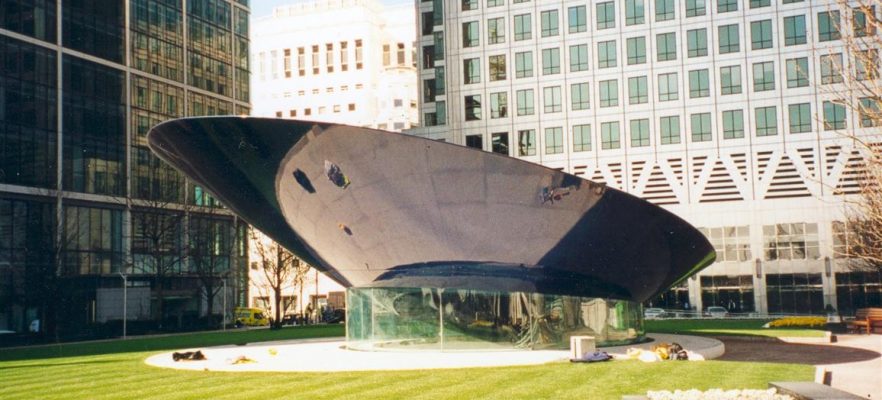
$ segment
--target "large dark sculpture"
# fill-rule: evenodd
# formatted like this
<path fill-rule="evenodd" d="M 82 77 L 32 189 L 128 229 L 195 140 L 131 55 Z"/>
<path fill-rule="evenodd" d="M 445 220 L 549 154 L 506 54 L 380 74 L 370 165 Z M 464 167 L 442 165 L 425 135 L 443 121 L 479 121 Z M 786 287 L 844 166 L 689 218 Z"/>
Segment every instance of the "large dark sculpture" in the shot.
<path fill-rule="evenodd" d="M 635 197 L 553 169 L 496 154 L 396 133 L 348 126 L 300 121 L 228 117 L 177 119 L 156 126 L 149 134 L 150 147 L 164 160 L 183 172 L 248 222 L 345 286 L 360 288 L 349 297 L 365 293 L 375 309 L 381 303 L 372 288 L 391 296 L 392 315 L 402 318 L 394 299 L 410 296 L 442 315 L 451 303 L 444 303 L 443 291 L 508 296 L 511 309 L 512 294 L 535 294 L 572 299 L 601 299 L 626 302 L 638 314 L 634 337 L 640 334 L 639 304 L 713 262 L 714 250 L 699 231 L 667 211 Z M 531 300 L 513 337 L 516 342 L 530 328 L 540 333 L 541 318 L 554 314 L 546 298 L 545 312 L 538 315 Z M 567 306 L 559 305 L 558 314 L 566 313 Z"/>

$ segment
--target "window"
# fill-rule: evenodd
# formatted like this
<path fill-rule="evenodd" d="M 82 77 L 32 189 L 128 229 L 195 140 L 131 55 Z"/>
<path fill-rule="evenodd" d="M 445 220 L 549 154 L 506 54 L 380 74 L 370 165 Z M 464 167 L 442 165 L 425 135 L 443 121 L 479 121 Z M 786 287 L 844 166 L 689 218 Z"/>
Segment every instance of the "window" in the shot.
<path fill-rule="evenodd" d="M 504 0 L 487 0 L 487 6 L 488 8 L 500 6 L 504 5 Z"/>
<path fill-rule="evenodd" d="M 588 44 L 583 44 L 581 45 L 574 45 L 569 47 L 570 68 L 570 72 L 576 72 L 588 70 L 589 65 L 588 58 Z"/>
<path fill-rule="evenodd" d="M 312 67 L 313 71 L 312 70 L 313 75 L 319 74 L 319 45 L 312 45 L 311 63 Z M 389 65 L 388 56 L 388 45 L 384 45 L 384 65 Z"/>
<path fill-rule="evenodd" d="M 859 51 L 855 55 L 856 80 L 873 80 L 879 78 L 879 63 L 877 49 L 869 49 L 871 50 Z"/>
<path fill-rule="evenodd" d="M 659 74 L 658 78 L 659 102 L 678 100 L 678 82 L 677 73 L 668 73 L 664 74 Z"/>
<path fill-rule="evenodd" d="M 840 21 L 839 11 L 828 11 L 826 12 L 820 12 L 817 14 L 818 24 L 818 40 L 822 42 L 840 39 L 840 33 L 838 29 Z"/>
<path fill-rule="evenodd" d="M 514 41 L 528 40 L 532 38 L 532 31 L 531 14 L 524 14 L 520 15 L 514 15 Z"/>
<path fill-rule="evenodd" d="M 436 95 L 441 95 L 445 94 L 445 70 L 444 66 L 434 67 L 435 73 L 435 85 Z"/>
<path fill-rule="evenodd" d="M 463 23 L 463 47 L 467 48 L 470 47 L 474 47 L 479 45 L 479 27 L 477 21 Z"/>
<path fill-rule="evenodd" d="M 462 10 L 465 11 L 474 10 L 478 9 L 479 4 L 478 0 L 462 0 Z"/>
<path fill-rule="evenodd" d="M 676 40 L 675 33 L 665 33 L 657 35 L 657 60 L 659 61 L 676 60 Z"/>
<path fill-rule="evenodd" d="M 644 17 L 644 0 L 625 0 L 626 20 L 626 25 L 629 26 L 633 25 L 642 24 L 645 22 Z"/>
<path fill-rule="evenodd" d="M 803 259 L 816 259 L 820 257 L 819 251 L 818 234 L 818 229 L 817 224 L 811 223 L 784 223 L 786 224 L 768 225 L 763 225 L 763 235 L 765 260 L 769 261 L 778 260 Z M 771 273 L 766 278 L 772 278 Z"/>
<path fill-rule="evenodd" d="M 305 70 L 306 66 L 305 59 L 305 50 L 302 46 L 297 49 L 298 54 L 297 56 L 298 72 L 299 76 L 305 76 Z"/>
<path fill-rule="evenodd" d="M 805 17 L 804 15 L 798 15 L 783 18 L 784 26 L 785 46 L 800 45 L 807 43 L 807 39 Z"/>
<path fill-rule="evenodd" d="M 722 112 L 723 124 L 723 139 L 736 139 L 744 137 L 743 120 L 743 110 L 728 110 Z"/>
<path fill-rule="evenodd" d="M 360 69 L 359 70 L 363 68 L 363 51 L 362 40 L 358 38 L 355 42 L 355 53 L 356 69 Z"/>
<path fill-rule="evenodd" d="M 435 32 L 433 35 L 433 45 L 435 53 L 434 54 L 434 58 L 437 60 L 444 60 L 444 32 Z"/>
<path fill-rule="evenodd" d="M 576 6 L 574 7 L 568 7 L 568 27 L 569 33 L 576 33 L 585 32 L 587 29 L 586 6 Z"/>
<path fill-rule="evenodd" d="M 391 54 L 390 45 L 388 44 L 384 44 L 383 47 L 383 65 L 388 67 L 391 63 Z"/>
<path fill-rule="evenodd" d="M 690 115 L 690 124 L 692 140 L 694 142 L 703 142 L 711 140 L 711 113 L 697 113 Z"/>
<path fill-rule="evenodd" d="M 285 78 L 292 78 L 291 53 L 290 49 L 284 49 L 283 54 L 284 52 L 283 59 L 283 66 Z"/>
<path fill-rule="evenodd" d="M 762 21 L 757 21 L 751 22 L 751 35 L 752 49 L 755 50 L 773 48 L 773 40 L 771 20 L 764 20 Z"/>
<path fill-rule="evenodd" d="M 543 75 L 551 75 L 560 73 L 560 55 L 559 48 L 555 47 L 556 48 L 542 49 L 542 55 L 543 59 L 542 63 Z"/>
<path fill-rule="evenodd" d="M 757 8 L 766 7 L 770 6 L 770 0 L 750 0 L 750 8 L 752 9 Z"/>
<path fill-rule="evenodd" d="M 464 83 L 469 84 L 480 83 L 480 58 L 464 59 L 463 61 L 464 65 L 463 71 L 464 75 Z"/>
<path fill-rule="evenodd" d="M 507 70 L 505 55 L 496 55 L 488 57 L 489 69 L 489 81 L 495 81 L 506 80 Z"/>
<path fill-rule="evenodd" d="M 616 54 L 616 43 L 613 39 L 613 41 L 606 41 L 598 43 L 598 54 L 599 68 L 603 68 L 616 67 L 617 63 Z"/>
<path fill-rule="evenodd" d="M 740 51 L 740 40 L 738 24 L 731 24 L 731 25 L 718 26 L 719 42 L 719 54 L 726 54 Z"/>
<path fill-rule="evenodd" d="M 498 92 L 496 93 L 490 93 L 490 100 L 491 114 L 490 119 L 506 118 L 508 116 L 507 111 L 507 92 Z"/>
<path fill-rule="evenodd" d="M 516 69 L 516 78 L 533 77 L 533 65 L 532 52 L 528 51 L 524 52 L 515 53 Z"/>
<path fill-rule="evenodd" d="M 405 65 L 405 47 L 403 43 L 398 43 L 397 46 L 397 61 L 398 65 L 402 66 Z M 330 51 L 329 54 L 331 54 Z"/>
<path fill-rule="evenodd" d="M 754 92 L 766 91 L 775 89 L 775 84 L 774 63 L 771 61 L 767 62 L 753 63 L 753 88 Z"/>
<path fill-rule="evenodd" d="M 481 119 L 481 95 L 469 95 L 465 97 L 464 105 L 465 103 L 465 117 L 466 121 L 473 121 Z"/>
<path fill-rule="evenodd" d="M 549 10 L 547 11 L 542 11 L 540 15 L 541 19 L 541 36 L 544 37 L 557 36 L 559 33 L 559 29 L 558 10 Z"/>
<path fill-rule="evenodd" d="M 823 55 L 820 57 L 821 83 L 826 84 L 843 83 L 843 78 L 841 73 L 842 63 L 842 53 L 837 53 L 835 54 Z"/>
<path fill-rule="evenodd" d="M 705 69 L 689 71 L 689 82 L 690 98 L 696 98 L 709 97 L 709 70 Z"/>
<path fill-rule="evenodd" d="M 629 104 L 633 105 L 647 103 L 648 101 L 648 85 L 646 76 L 640 76 L 636 77 L 632 77 L 628 79 L 629 93 Z"/>
<path fill-rule="evenodd" d="M 532 156 L 536 155 L 536 139 L 535 130 L 531 129 L 527 130 L 522 130 L 518 131 L 518 155 L 523 157 L 524 156 Z"/>
<path fill-rule="evenodd" d="M 503 16 L 498 18 L 491 18 L 487 20 L 488 34 L 488 44 L 496 44 L 505 42 L 505 31 L 504 20 Z"/>
<path fill-rule="evenodd" d="M 563 131 L 562 127 L 550 127 L 545 129 L 545 154 L 556 154 L 563 153 Z"/>
<path fill-rule="evenodd" d="M 751 243 L 749 226 L 728 226 L 713 228 L 698 228 L 708 239 L 716 251 L 716 260 L 720 262 L 730 261 L 737 262 L 749 261 L 752 259 L 750 248 Z M 752 286 L 751 276 L 747 275 L 747 287 Z M 706 284 L 703 278 L 702 286 L 711 286 Z M 729 284 L 720 284 L 719 286 L 729 286 Z"/>
<path fill-rule="evenodd" d="M 582 124 L 580 125 L 573 125 L 573 152 L 590 151 L 591 149 L 591 124 Z"/>
<path fill-rule="evenodd" d="M 534 115 L 534 93 L 533 89 L 525 89 L 516 91 L 517 105 L 517 116 Z"/>
<path fill-rule="evenodd" d="M 738 0 L 717 0 L 717 12 L 720 13 L 732 12 L 738 10 Z"/>
<path fill-rule="evenodd" d="M 631 147 L 645 147 L 650 145 L 649 123 L 649 119 L 636 119 L 630 121 L 630 129 Z"/>
<path fill-rule="evenodd" d="M 554 113 L 561 112 L 561 86 L 543 87 L 543 113 Z"/>
<path fill-rule="evenodd" d="M 776 106 L 770 106 L 768 107 L 758 107 L 755 109 L 756 131 L 756 136 L 759 137 L 777 135 L 777 123 Z"/>
<path fill-rule="evenodd" d="M 720 67 L 720 91 L 723 95 L 732 94 L 737 94 L 741 93 L 741 65 L 733 65 L 728 67 Z"/>
<path fill-rule="evenodd" d="M 823 113 L 824 131 L 840 129 L 845 129 L 846 125 L 845 116 L 845 107 L 841 102 L 825 101 L 823 103 Z"/>
<path fill-rule="evenodd" d="M 792 88 L 805 87 L 809 85 L 808 76 L 808 59 L 804 57 L 800 58 L 786 60 L 786 65 L 787 87 Z"/>
<path fill-rule="evenodd" d="M 472 148 L 483 150 L 483 135 L 466 135 L 466 146 Z"/>
<path fill-rule="evenodd" d="M 619 122 L 615 121 L 616 122 L 606 122 L 601 124 L 601 148 L 605 150 L 612 149 L 618 149 L 621 147 L 620 140 L 620 131 Z"/>
<path fill-rule="evenodd" d="M 690 17 L 701 16 L 706 15 L 706 0 L 686 0 L 686 18 Z"/>
<path fill-rule="evenodd" d="M 864 10 L 860 7 L 853 8 L 853 28 L 855 37 L 863 37 L 875 34 L 876 25 L 879 21 L 875 18 L 871 18 L 871 23 L 867 24 L 867 16 Z M 872 15 L 875 15 L 875 6 L 869 6 L 868 8 Z"/>
<path fill-rule="evenodd" d="M 676 144 L 680 143 L 680 129 L 679 116 L 660 117 L 660 132 L 661 144 Z"/>
<path fill-rule="evenodd" d="M 707 46 L 707 30 L 703 28 L 701 29 L 689 30 L 687 33 L 688 57 L 699 57 L 708 55 Z"/>
<path fill-rule="evenodd" d="M 596 7 L 597 30 L 601 30 L 615 27 L 615 11 L 614 2 L 610 1 L 608 2 L 598 3 Z"/>
<path fill-rule="evenodd" d="M 509 155 L 509 138 L 507 132 L 502 132 L 498 133 L 493 133 L 491 136 L 491 151 L 498 154 Z"/>
<path fill-rule="evenodd" d="M 812 128 L 811 120 L 810 105 L 809 103 L 803 103 L 799 104 L 790 104 L 788 108 L 789 130 L 791 134 L 810 132 Z"/>
<path fill-rule="evenodd" d="M 882 125 L 882 109 L 879 97 L 864 97 L 859 100 L 859 106 L 858 111 L 860 115 L 860 127 L 866 128 L 870 127 L 874 127 Z"/>
<path fill-rule="evenodd" d="M 675 15 L 675 7 L 674 0 L 655 0 L 655 18 L 656 22 L 665 21 L 674 19 Z"/>
<path fill-rule="evenodd" d="M 645 37 L 640 37 L 628 38 L 626 42 L 628 62 L 628 65 L 642 64 L 646 62 L 646 54 Z"/>
<path fill-rule="evenodd" d="M 611 107 L 618 106 L 618 91 L 617 80 L 614 79 L 612 80 L 599 81 L 600 99 L 600 107 Z"/>
<path fill-rule="evenodd" d="M 571 109 L 575 111 L 589 109 L 589 102 L 590 98 L 589 85 L 588 83 L 576 83 L 571 85 Z"/>

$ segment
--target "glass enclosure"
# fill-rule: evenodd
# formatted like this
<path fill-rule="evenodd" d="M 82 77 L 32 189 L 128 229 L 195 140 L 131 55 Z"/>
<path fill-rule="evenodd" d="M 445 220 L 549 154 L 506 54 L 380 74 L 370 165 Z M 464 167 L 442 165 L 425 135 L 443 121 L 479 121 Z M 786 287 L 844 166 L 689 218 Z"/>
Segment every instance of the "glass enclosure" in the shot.
<path fill-rule="evenodd" d="M 413 288 L 349 288 L 347 292 L 347 347 L 359 350 L 417 350 L 558 349 L 568 348 L 570 336 L 594 336 L 598 345 L 614 345 L 632 343 L 643 338 L 642 314 L 639 304 L 629 301 L 520 292 L 493 292 L 457 289 Z"/>

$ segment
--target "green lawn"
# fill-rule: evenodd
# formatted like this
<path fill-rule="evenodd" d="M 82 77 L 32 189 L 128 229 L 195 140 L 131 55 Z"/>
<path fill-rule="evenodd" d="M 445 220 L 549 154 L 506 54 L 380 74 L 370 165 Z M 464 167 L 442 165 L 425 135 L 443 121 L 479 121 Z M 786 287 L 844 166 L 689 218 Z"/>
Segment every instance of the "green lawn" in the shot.
<path fill-rule="evenodd" d="M 697 335 L 740 336 L 790 337 L 823 337 L 826 333 L 820 329 L 762 328 L 762 326 L 771 320 L 731 319 L 661 319 L 659 320 L 645 320 L 645 328 L 647 332 L 689 334 Z"/>
<path fill-rule="evenodd" d="M 469 398 L 531 399 L 548 398 L 617 399 L 622 395 L 643 393 L 647 390 L 700 388 L 765 388 L 770 380 L 811 380 L 814 368 L 807 365 L 711 361 L 699 362 L 666 362 L 650 364 L 633 361 L 586 364 L 555 363 L 538 366 L 395 372 L 316 373 L 238 373 L 181 371 L 151 367 L 144 364 L 145 358 L 160 351 L 179 348 L 297 338 L 338 336 L 342 334 L 342 326 L 318 326 L 255 331 L 193 334 L 109 342 L 7 350 L 0 351 L 0 399 L 51 399 L 55 398 L 114 399 L 120 398 L 149 399 L 207 398 L 216 399 L 270 398 L 289 397 L 315 399 L 359 398 L 406 399 Z"/>

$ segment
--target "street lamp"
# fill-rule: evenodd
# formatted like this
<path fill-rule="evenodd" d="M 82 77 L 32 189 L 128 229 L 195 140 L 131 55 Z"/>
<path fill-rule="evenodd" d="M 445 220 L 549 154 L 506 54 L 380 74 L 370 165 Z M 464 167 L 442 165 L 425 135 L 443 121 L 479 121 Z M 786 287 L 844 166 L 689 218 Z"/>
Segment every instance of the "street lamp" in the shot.
<path fill-rule="evenodd" d="M 124 341 L 127 337 L 127 279 L 127 275 L 124 271 L 120 271 L 119 274 L 123 281 L 123 323 L 122 330 L 123 332 L 122 337 Z"/>
<path fill-rule="evenodd" d="M 222 315 L 223 313 L 222 323 L 223 327 L 223 331 L 226 331 L 227 319 L 227 280 L 226 276 L 222 279 L 223 285 L 223 310 Z"/>

